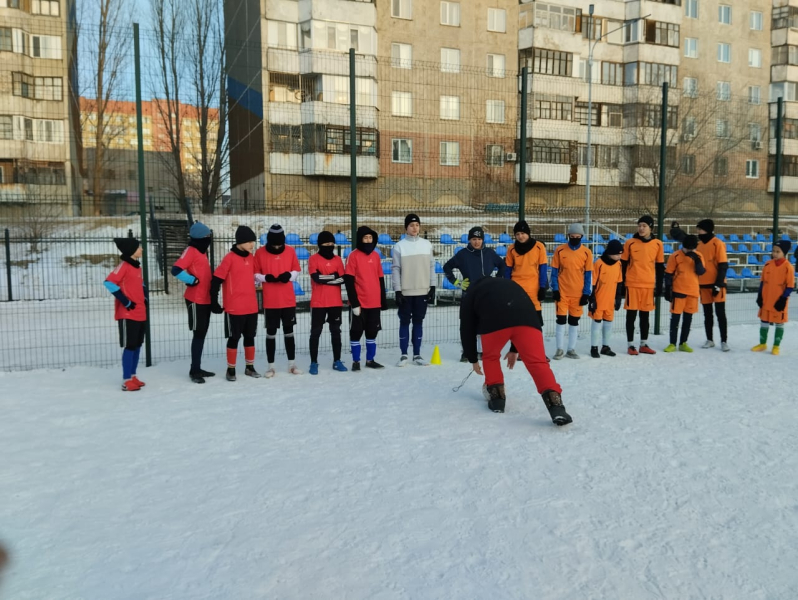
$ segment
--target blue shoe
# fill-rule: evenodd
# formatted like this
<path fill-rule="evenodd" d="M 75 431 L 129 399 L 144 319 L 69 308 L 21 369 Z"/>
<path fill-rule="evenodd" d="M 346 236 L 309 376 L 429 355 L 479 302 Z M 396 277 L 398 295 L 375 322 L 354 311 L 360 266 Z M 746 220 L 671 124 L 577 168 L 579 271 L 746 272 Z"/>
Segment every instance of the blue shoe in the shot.
<path fill-rule="evenodd" d="M 333 366 L 333 370 L 341 372 L 345 372 L 349 370 L 347 368 L 340 359 L 336 361 L 334 361 Z"/>
<path fill-rule="evenodd" d="M 319 367 L 318 363 L 314 362 L 313 361 L 310 365 L 309 372 L 312 375 L 317 375 L 318 373 L 318 367 Z"/>

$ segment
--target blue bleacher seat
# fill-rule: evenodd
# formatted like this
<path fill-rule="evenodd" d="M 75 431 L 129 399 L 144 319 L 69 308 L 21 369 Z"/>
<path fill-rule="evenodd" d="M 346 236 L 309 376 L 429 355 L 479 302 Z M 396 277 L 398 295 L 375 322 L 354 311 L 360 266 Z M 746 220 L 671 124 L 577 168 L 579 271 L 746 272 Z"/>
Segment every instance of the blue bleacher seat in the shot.
<path fill-rule="evenodd" d="M 467 246 L 461 245 L 455 249 L 454 254 L 455 254 L 460 251 L 464 249 Z"/>
<path fill-rule="evenodd" d="M 450 234 L 442 234 L 440 237 L 440 243 L 443 244 L 454 244 L 455 242 Z"/>
<path fill-rule="evenodd" d="M 300 260 L 308 260 L 310 257 L 310 252 L 304 247 L 299 247 L 295 249 L 297 257 Z"/>
<path fill-rule="evenodd" d="M 794 265 L 796 264 L 796 258 L 793 252 L 789 257 L 789 262 Z"/>
<path fill-rule="evenodd" d="M 309 244 L 314 245 L 314 246 L 318 244 L 318 233 L 314 233 L 310 235 L 309 240 Z"/>
<path fill-rule="evenodd" d="M 298 234 L 294 233 L 287 233 L 285 239 L 285 243 L 288 245 L 297 246 L 302 244 L 301 238 Z"/>
<path fill-rule="evenodd" d="M 663 250 L 665 254 L 672 254 L 674 251 L 674 245 L 670 243 L 667 243 L 663 244 Z"/>
<path fill-rule="evenodd" d="M 502 234 L 501 232 L 499 239 L 499 243 L 506 244 L 512 243 L 514 241 L 513 240 L 508 234 L 503 232 Z"/>
<path fill-rule="evenodd" d="M 763 264 L 757 257 L 755 254 L 750 254 L 747 259 L 747 263 L 753 265 L 759 265 Z"/>
<path fill-rule="evenodd" d="M 468 242 L 468 235 L 469 234 L 465 233 L 461 235 L 460 239 L 460 243 L 465 244 L 469 243 Z"/>
<path fill-rule="evenodd" d="M 494 241 L 490 234 L 486 233 L 484 235 L 484 244 L 492 244 L 495 242 Z"/>
<path fill-rule="evenodd" d="M 335 234 L 335 240 L 336 244 L 343 245 L 349 243 L 349 241 L 345 234 L 339 232 Z"/>
<path fill-rule="evenodd" d="M 729 268 L 727 271 L 726 275 L 727 279 L 740 279 L 741 277 L 733 268 Z"/>
<path fill-rule="evenodd" d="M 749 234 L 744 234 L 741 241 L 749 243 L 754 241 L 753 237 Z"/>
<path fill-rule="evenodd" d="M 765 252 L 768 253 L 772 252 L 772 247 L 773 247 L 772 243 L 767 243 L 764 248 Z"/>
<path fill-rule="evenodd" d="M 668 238 L 667 234 L 663 233 L 662 237 L 662 241 L 665 242 L 672 241 Z"/>
<path fill-rule="evenodd" d="M 597 244 L 594 249 L 593 252 L 595 256 L 599 256 L 603 254 L 606 249 L 605 245 Z"/>
<path fill-rule="evenodd" d="M 593 241 L 596 243 L 606 243 L 607 240 L 599 233 L 598 233 L 593 236 Z"/>
<path fill-rule="evenodd" d="M 761 253 L 764 252 L 763 246 L 759 243 L 753 243 L 751 246 L 751 252 L 757 253 Z"/>
<path fill-rule="evenodd" d="M 721 233 L 716 234 L 716 236 L 720 241 L 724 242 L 726 241 L 726 237 Z"/>
<path fill-rule="evenodd" d="M 737 248 L 737 251 L 741 253 L 748 253 L 749 251 L 747 244 L 743 243 L 740 243 Z"/>
<path fill-rule="evenodd" d="M 405 238 L 407 234 L 405 233 L 404 233 L 400 236 L 400 240 L 401 240 Z"/>
<path fill-rule="evenodd" d="M 737 234 L 730 234 L 729 239 L 732 242 L 739 242 L 740 240 L 740 239 Z"/>
<path fill-rule="evenodd" d="M 732 244 L 728 242 L 725 245 L 727 253 L 727 254 L 731 254 L 736 252 L 735 251 Z"/>
<path fill-rule="evenodd" d="M 560 233 L 559 233 L 554 235 L 554 242 L 557 243 L 567 243 L 567 239 L 565 235 Z"/>
<path fill-rule="evenodd" d="M 267 239 L 267 235 L 268 234 L 264 233 L 260 235 L 259 242 L 261 246 L 262 246 L 266 245 Z"/>
<path fill-rule="evenodd" d="M 304 296 L 305 294 L 304 290 L 301 287 L 298 281 L 294 281 L 293 284 L 295 296 Z"/>
<path fill-rule="evenodd" d="M 618 235 L 614 233 L 609 235 L 609 240 L 621 240 L 621 237 Z"/>
<path fill-rule="evenodd" d="M 506 246 L 502 245 L 498 245 L 500 246 L 497 246 L 496 251 L 497 255 L 501 257 L 505 257 L 507 254 L 507 250 Z"/>
<path fill-rule="evenodd" d="M 743 267 L 741 271 L 741 278 L 745 278 L 754 279 L 758 277 L 747 267 Z"/>
<path fill-rule="evenodd" d="M 792 242 L 791 238 L 790 238 L 789 234 L 785 233 L 783 233 L 781 239 L 784 240 L 790 241 Z"/>
<path fill-rule="evenodd" d="M 392 273 L 392 262 L 388 261 L 383 261 L 382 264 L 382 268 L 383 274 L 387 275 Z"/>
<path fill-rule="evenodd" d="M 442 285 L 443 289 L 452 290 L 456 290 L 459 288 L 456 288 L 445 276 L 443 279 L 443 283 Z"/>
<path fill-rule="evenodd" d="M 772 234 L 769 235 L 767 239 L 764 235 L 765 234 L 758 233 L 756 236 L 756 241 L 759 242 L 766 242 L 770 239 L 772 239 Z"/>
<path fill-rule="evenodd" d="M 394 242 L 391 238 L 389 234 L 385 233 L 383 233 L 378 235 L 378 244 L 386 245 L 390 245 L 394 244 Z"/>
<path fill-rule="evenodd" d="M 635 235 L 632 233 L 628 233 L 624 236 L 626 240 L 630 239 Z"/>
<path fill-rule="evenodd" d="M 444 273 L 444 270 L 442 265 L 440 262 L 436 261 L 435 264 L 435 272 L 438 273 Z"/>
<path fill-rule="evenodd" d="M 374 252 L 381 258 L 379 259 L 383 259 L 384 257 L 380 250 L 378 250 L 380 249 L 375 247 Z M 391 256 L 393 253 L 393 249 L 391 249 Z"/>
<path fill-rule="evenodd" d="M 344 259 L 348 258 L 352 250 L 351 247 L 346 247 L 348 248 L 345 248 L 342 255 Z"/>

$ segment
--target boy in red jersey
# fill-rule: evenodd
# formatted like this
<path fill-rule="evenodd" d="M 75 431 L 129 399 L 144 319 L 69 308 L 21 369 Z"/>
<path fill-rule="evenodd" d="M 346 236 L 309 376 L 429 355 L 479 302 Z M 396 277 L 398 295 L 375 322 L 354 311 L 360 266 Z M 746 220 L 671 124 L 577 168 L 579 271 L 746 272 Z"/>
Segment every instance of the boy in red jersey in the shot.
<path fill-rule="evenodd" d="M 352 251 L 347 260 L 344 279 L 349 303 L 352 310 L 350 329 L 350 343 L 353 360 L 352 371 L 360 371 L 360 362 L 361 350 L 360 339 L 365 331 L 366 340 L 366 367 L 379 370 L 384 366 L 376 362 L 376 338 L 381 326 L 380 311 L 387 309 L 386 291 L 380 256 L 375 251 L 378 234 L 367 226 L 358 227 L 356 238 L 356 249 Z"/>
<path fill-rule="evenodd" d="M 308 268 L 311 278 L 311 311 L 310 354 L 311 362 L 309 371 L 311 375 L 318 375 L 318 355 L 319 341 L 325 322 L 329 324 L 330 335 L 334 361 L 332 369 L 343 373 L 348 370 L 341 360 L 342 343 L 341 334 L 342 301 L 341 286 L 344 282 L 344 265 L 342 259 L 335 254 L 335 237 L 330 231 L 322 231 L 318 236 L 318 253 L 309 258 Z"/>
<path fill-rule="evenodd" d="M 261 375 L 254 370 L 255 354 L 255 337 L 257 329 L 258 307 L 255 285 L 255 261 L 251 253 L 255 245 L 256 235 L 248 226 L 239 226 L 235 234 L 235 243 L 214 272 L 211 285 L 211 311 L 217 314 L 225 313 L 225 331 L 227 339 L 227 367 L 226 380 L 236 381 L 236 365 L 238 343 L 243 334 L 243 341 L 246 365 L 245 375 L 257 378 Z M 219 304 L 218 295 L 222 288 L 224 308 Z"/>
<path fill-rule="evenodd" d="M 120 346 L 124 348 L 122 357 L 123 373 L 122 391 L 137 391 L 145 385 L 136 375 L 141 346 L 143 344 L 146 328 L 146 312 L 147 292 L 143 282 L 139 259 L 142 254 L 142 249 L 138 240 L 134 238 L 115 238 L 114 241 L 121 254 L 122 261 L 106 279 L 104 285 L 115 298 L 115 319 L 119 326 Z"/>
<path fill-rule="evenodd" d="M 757 353 L 767 349 L 767 338 L 770 325 L 775 324 L 774 344 L 772 350 L 772 355 L 778 355 L 784 332 L 784 324 L 788 319 L 788 300 L 794 288 L 795 283 L 795 270 L 786 257 L 791 247 L 790 240 L 779 240 L 773 244 L 771 258 L 763 268 L 757 302 L 760 309 L 758 315 L 761 321 L 760 332 L 760 343 L 751 349 Z"/>
<path fill-rule="evenodd" d="M 192 360 L 189 375 L 193 383 L 205 383 L 205 377 L 212 377 L 216 374 L 205 370 L 200 367 L 205 338 L 209 327 L 211 311 L 210 291 L 212 274 L 206 253 L 212 240 L 210 229 L 199 221 L 191 226 L 189 233 L 189 245 L 171 269 L 171 274 L 186 285 L 184 296 L 188 312 L 189 330 L 193 332 L 191 351 Z"/>
<path fill-rule="evenodd" d="M 263 308 L 266 332 L 266 346 L 268 365 L 265 377 L 270 378 L 275 376 L 274 362 L 276 350 L 276 334 L 281 322 L 284 336 L 284 342 L 289 365 L 288 371 L 292 374 L 303 373 L 295 364 L 295 342 L 293 329 L 296 322 L 296 303 L 293 283 L 301 273 L 299 262 L 296 253 L 292 247 L 285 244 L 285 233 L 281 225 L 273 224 L 267 234 L 267 244 L 258 249 L 255 255 L 255 281 L 263 286 Z"/>

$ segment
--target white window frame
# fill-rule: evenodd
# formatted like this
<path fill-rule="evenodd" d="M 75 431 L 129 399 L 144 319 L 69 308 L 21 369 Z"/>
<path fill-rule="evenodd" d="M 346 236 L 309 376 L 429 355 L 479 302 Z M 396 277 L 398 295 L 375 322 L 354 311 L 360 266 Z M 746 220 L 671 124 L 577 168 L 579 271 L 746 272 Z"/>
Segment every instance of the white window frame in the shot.
<path fill-rule="evenodd" d="M 412 69 L 412 46 L 413 45 L 399 42 L 395 42 L 391 44 L 391 66 L 395 68 Z"/>
<path fill-rule="evenodd" d="M 298 33 L 298 28 L 297 24 L 283 21 L 267 20 L 268 45 L 270 47 L 298 49 L 299 38 Z M 284 43 L 281 44 L 281 38 Z"/>
<path fill-rule="evenodd" d="M 485 161 L 487 166 L 492 167 L 504 167 L 505 158 L 504 147 L 500 144 L 487 144 L 485 151 Z M 494 150 L 498 147 L 498 151 Z M 498 160 L 494 159 L 498 158 Z"/>
<path fill-rule="evenodd" d="M 506 10 L 498 8 L 488 8 L 487 22 L 488 20 L 487 30 L 491 32 L 506 33 Z"/>
<path fill-rule="evenodd" d="M 455 48 L 441 47 L 441 72 L 450 73 L 459 73 L 461 64 L 460 60 L 461 54 L 460 49 Z M 456 58 L 456 61 L 452 60 Z"/>
<path fill-rule="evenodd" d="M 506 108 L 504 100 L 487 99 L 486 102 L 486 123 L 499 124 L 505 123 L 505 112 Z"/>
<path fill-rule="evenodd" d="M 750 11 L 749 18 L 749 29 L 756 31 L 763 31 L 763 13 L 759 11 Z"/>
<path fill-rule="evenodd" d="M 716 119 L 715 136 L 721 139 L 727 139 L 731 137 L 731 122 L 727 119 Z"/>
<path fill-rule="evenodd" d="M 729 64 L 731 63 L 731 46 L 729 43 L 719 42 L 717 45 L 717 61 L 722 63 Z"/>
<path fill-rule="evenodd" d="M 60 4 L 59 0 L 32 0 L 31 7 L 31 14 L 47 16 L 60 16 Z"/>
<path fill-rule="evenodd" d="M 727 81 L 718 81 L 716 84 L 716 96 L 717 100 L 726 101 L 731 101 L 731 82 Z"/>
<path fill-rule="evenodd" d="M 412 164 L 412 139 L 406 138 L 394 138 L 392 141 L 392 162 L 402 164 Z M 406 148 L 405 153 L 403 153 L 403 144 Z M 402 159 L 406 157 L 406 161 Z"/>
<path fill-rule="evenodd" d="M 687 58 L 698 58 L 698 38 L 685 38 L 685 42 L 684 55 Z"/>
<path fill-rule="evenodd" d="M 762 128 L 760 124 L 756 123 L 748 123 L 749 133 L 749 140 L 752 142 L 760 142 L 762 139 Z"/>
<path fill-rule="evenodd" d="M 731 25 L 732 21 L 732 9 L 731 5 L 720 4 L 718 7 L 718 23 L 723 24 Z"/>
<path fill-rule="evenodd" d="M 762 68 L 762 50 L 754 48 L 749 48 L 748 66 L 752 68 Z"/>
<path fill-rule="evenodd" d="M 460 120 L 460 97 L 458 96 L 441 95 L 439 103 L 440 115 L 440 120 Z"/>
<path fill-rule="evenodd" d="M 413 97 L 412 92 L 397 91 L 393 91 L 391 99 L 391 115 L 397 117 L 413 117 Z"/>
<path fill-rule="evenodd" d="M 751 179 L 759 179 L 759 160 L 755 159 L 746 159 L 746 178 Z"/>
<path fill-rule="evenodd" d="M 748 103 L 751 104 L 757 105 L 761 104 L 761 86 L 748 86 Z"/>
<path fill-rule="evenodd" d="M 445 26 L 460 27 L 460 2 L 453 2 L 449 0 L 441 0 L 440 5 L 440 24 Z"/>
<path fill-rule="evenodd" d="M 453 142 L 441 141 L 439 146 L 440 156 L 439 162 L 441 166 L 460 166 L 460 142 Z"/>
<path fill-rule="evenodd" d="M 505 55 L 499 54 L 489 54 L 487 56 L 487 76 L 495 78 L 504 78 L 506 67 L 506 59 Z"/>
<path fill-rule="evenodd" d="M 687 18 L 698 19 L 698 0 L 684 0 L 685 12 L 685 17 Z"/>
<path fill-rule="evenodd" d="M 683 95 L 687 97 L 694 98 L 698 96 L 698 78 L 685 77 L 683 80 Z"/>
<path fill-rule="evenodd" d="M 30 56 L 35 58 L 59 60 L 62 58 L 61 45 L 61 40 L 60 36 L 35 35 L 30 35 Z M 38 41 L 38 51 L 36 47 Z"/>
<path fill-rule="evenodd" d="M 409 20 L 412 20 L 412 0 L 390 0 L 391 4 L 391 17 Z"/>

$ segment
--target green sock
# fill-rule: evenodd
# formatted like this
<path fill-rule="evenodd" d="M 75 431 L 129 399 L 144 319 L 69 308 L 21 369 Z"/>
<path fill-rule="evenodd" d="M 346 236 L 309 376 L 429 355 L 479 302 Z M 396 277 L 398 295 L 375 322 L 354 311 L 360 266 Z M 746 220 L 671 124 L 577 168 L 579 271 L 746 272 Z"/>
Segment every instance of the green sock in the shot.
<path fill-rule="evenodd" d="M 775 332 L 774 343 L 774 347 L 779 347 L 783 337 L 784 333 L 784 328 L 781 326 L 776 326 Z"/>
<path fill-rule="evenodd" d="M 766 344 L 768 335 L 769 327 L 767 326 L 761 326 L 760 329 L 760 344 Z"/>

